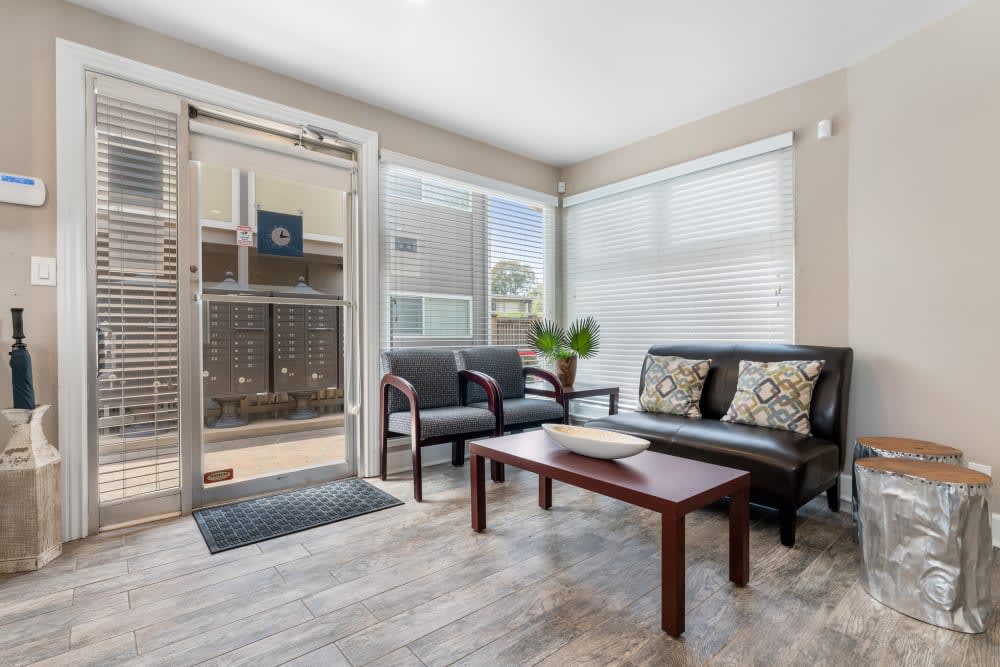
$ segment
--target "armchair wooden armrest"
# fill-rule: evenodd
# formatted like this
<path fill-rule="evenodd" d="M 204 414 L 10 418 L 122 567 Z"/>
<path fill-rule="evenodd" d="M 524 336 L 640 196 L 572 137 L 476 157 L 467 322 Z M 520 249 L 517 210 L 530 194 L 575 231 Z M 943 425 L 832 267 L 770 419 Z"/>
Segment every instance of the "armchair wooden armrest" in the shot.
<path fill-rule="evenodd" d="M 382 420 L 384 432 L 388 434 L 389 406 L 389 394 L 390 388 L 394 388 L 401 392 L 409 403 L 412 433 L 418 436 L 421 432 L 420 428 L 419 397 L 414 386 L 407 380 L 399 376 L 391 374 L 387 374 L 382 377 L 380 391 Z"/>
<path fill-rule="evenodd" d="M 460 370 L 461 404 L 466 405 L 467 383 L 472 382 L 480 386 L 486 394 L 489 411 L 494 414 L 497 421 L 497 435 L 503 435 L 503 400 L 502 391 L 497 382 L 491 377 L 481 372 L 468 370 Z"/>
<path fill-rule="evenodd" d="M 523 368 L 524 376 L 535 376 L 549 383 L 553 389 L 542 389 L 525 386 L 525 394 L 539 395 L 552 398 L 561 403 L 563 398 L 563 393 L 562 384 L 554 374 L 541 368 L 527 366 Z"/>

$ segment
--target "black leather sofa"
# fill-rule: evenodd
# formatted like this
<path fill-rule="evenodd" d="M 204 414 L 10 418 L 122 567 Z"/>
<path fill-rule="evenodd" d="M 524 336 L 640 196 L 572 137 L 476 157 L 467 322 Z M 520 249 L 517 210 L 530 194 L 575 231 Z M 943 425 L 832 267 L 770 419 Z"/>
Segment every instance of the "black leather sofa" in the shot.
<path fill-rule="evenodd" d="M 848 401 L 854 353 L 850 348 L 767 344 L 733 345 L 679 344 L 652 346 L 648 352 L 653 355 L 712 360 L 700 403 L 702 419 L 694 420 L 679 416 L 642 412 L 626 412 L 589 421 L 587 426 L 622 432 L 650 440 L 652 450 L 744 470 L 751 472 L 751 501 L 779 510 L 781 542 L 787 546 L 794 546 L 797 509 L 826 490 L 830 510 L 839 510 L 839 480 L 845 456 Z M 791 432 L 718 421 L 726 412 L 735 392 L 740 360 L 771 361 L 822 359 L 826 362 L 813 394 L 810 417 L 812 436 Z"/>

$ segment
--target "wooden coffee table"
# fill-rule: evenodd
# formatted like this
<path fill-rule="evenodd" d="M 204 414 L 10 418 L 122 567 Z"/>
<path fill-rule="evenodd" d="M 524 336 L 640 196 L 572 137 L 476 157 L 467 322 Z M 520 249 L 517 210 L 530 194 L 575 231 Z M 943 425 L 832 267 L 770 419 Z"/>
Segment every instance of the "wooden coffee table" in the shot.
<path fill-rule="evenodd" d="M 538 505 L 546 510 L 552 506 L 552 479 L 661 513 L 662 583 L 662 629 L 677 638 L 684 630 L 685 570 L 685 539 L 684 518 L 686 514 L 725 497 L 731 497 L 729 508 L 729 579 L 738 586 L 745 586 L 749 577 L 749 502 L 750 474 L 743 471 L 648 451 L 630 458 L 610 461 L 589 458 L 572 453 L 555 443 L 542 430 L 470 442 L 472 528 L 479 533 L 486 529 L 485 486 L 485 458 L 539 474 Z"/>

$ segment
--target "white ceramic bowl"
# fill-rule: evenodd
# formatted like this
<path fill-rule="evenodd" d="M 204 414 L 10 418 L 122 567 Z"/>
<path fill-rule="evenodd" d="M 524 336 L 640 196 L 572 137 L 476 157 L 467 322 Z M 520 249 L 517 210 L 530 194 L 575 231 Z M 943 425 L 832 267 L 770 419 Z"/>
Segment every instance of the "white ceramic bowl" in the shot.
<path fill-rule="evenodd" d="M 649 441 L 625 434 L 605 430 L 560 424 L 549 424 L 541 425 L 546 433 L 559 445 L 575 453 L 593 458 L 606 459 L 616 459 L 629 457 L 637 454 L 647 449 L 650 445 Z"/>

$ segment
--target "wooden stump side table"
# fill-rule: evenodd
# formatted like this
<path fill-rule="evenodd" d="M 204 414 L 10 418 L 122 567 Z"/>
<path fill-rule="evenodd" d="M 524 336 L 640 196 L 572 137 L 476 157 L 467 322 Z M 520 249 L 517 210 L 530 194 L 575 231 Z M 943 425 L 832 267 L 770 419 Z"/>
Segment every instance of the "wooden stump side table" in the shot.
<path fill-rule="evenodd" d="M 960 465 L 963 457 L 963 452 L 958 449 L 933 442 L 902 437 L 882 436 L 861 436 L 855 442 L 853 452 L 853 462 L 872 457 L 878 457 L 917 460 Z M 853 519 L 857 522 L 858 514 L 858 496 L 857 485 L 852 476 Z"/>
<path fill-rule="evenodd" d="M 879 602 L 916 619 L 944 628 L 969 633 L 980 633 L 985 630 L 992 607 L 990 574 L 993 554 L 989 504 L 990 476 L 958 465 L 893 457 L 869 457 L 855 463 L 854 472 L 860 501 L 858 523 L 862 562 L 862 582 L 867 592 Z"/>

